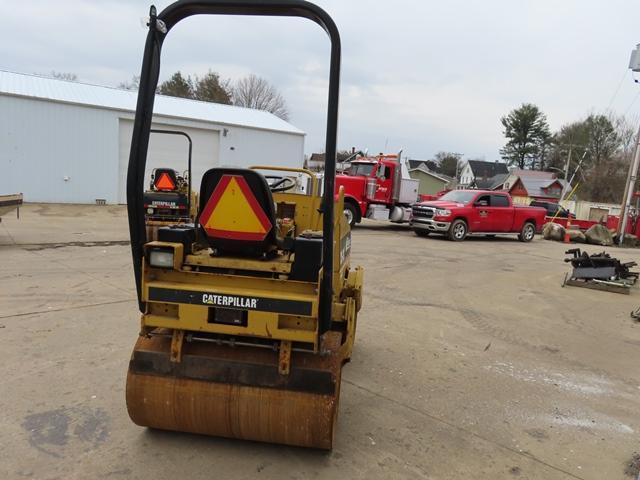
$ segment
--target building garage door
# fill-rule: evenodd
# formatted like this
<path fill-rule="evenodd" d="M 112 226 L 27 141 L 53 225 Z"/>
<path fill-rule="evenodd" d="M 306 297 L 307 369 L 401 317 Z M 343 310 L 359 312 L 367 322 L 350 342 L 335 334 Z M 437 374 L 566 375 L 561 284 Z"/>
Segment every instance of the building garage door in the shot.
<path fill-rule="evenodd" d="M 186 127 L 175 126 L 153 123 L 152 129 L 178 130 L 183 131 L 191 137 L 193 144 L 192 163 L 193 187 L 198 192 L 202 176 L 208 169 L 219 165 L 219 131 Z M 150 137 L 145 176 L 145 190 L 148 186 L 152 169 L 160 167 L 171 168 L 181 172 L 187 169 L 188 140 L 181 136 L 152 133 Z M 126 179 L 133 125 L 133 121 L 128 119 L 120 119 L 119 124 L 119 189 L 118 193 L 119 203 L 126 203 Z"/>

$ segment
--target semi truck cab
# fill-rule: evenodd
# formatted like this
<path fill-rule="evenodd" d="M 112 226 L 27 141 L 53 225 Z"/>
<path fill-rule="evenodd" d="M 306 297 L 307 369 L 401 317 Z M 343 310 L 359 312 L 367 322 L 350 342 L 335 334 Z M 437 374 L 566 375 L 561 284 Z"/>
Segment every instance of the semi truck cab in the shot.
<path fill-rule="evenodd" d="M 381 154 L 375 157 L 364 157 L 351 162 L 349 168 L 341 174 L 336 176 L 336 196 L 340 188 L 344 186 L 345 204 L 345 215 L 352 226 L 359 222 L 365 217 L 377 220 L 386 220 L 397 223 L 409 221 L 411 211 L 409 206 L 417 200 L 418 192 L 418 180 L 409 179 L 408 172 L 403 173 L 403 169 L 398 154 Z"/>

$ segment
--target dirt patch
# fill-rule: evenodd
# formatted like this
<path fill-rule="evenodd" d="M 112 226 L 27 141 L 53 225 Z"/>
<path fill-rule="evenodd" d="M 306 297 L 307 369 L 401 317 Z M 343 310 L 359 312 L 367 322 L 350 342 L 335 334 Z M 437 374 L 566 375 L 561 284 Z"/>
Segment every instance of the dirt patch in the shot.
<path fill-rule="evenodd" d="M 526 433 L 537 440 L 541 441 L 549 439 L 548 435 L 544 430 L 540 429 L 528 429 L 530 430 L 525 430 Z"/>
<path fill-rule="evenodd" d="M 625 475 L 626 475 L 635 479 L 640 477 L 640 453 L 634 452 L 631 459 L 627 464 L 624 471 Z"/>

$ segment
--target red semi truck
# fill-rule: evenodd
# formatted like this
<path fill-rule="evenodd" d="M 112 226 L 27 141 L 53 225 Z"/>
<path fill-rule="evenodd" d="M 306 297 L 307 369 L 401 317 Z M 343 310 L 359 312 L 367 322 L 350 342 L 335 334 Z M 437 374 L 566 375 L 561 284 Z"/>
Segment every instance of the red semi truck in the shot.
<path fill-rule="evenodd" d="M 535 207 L 514 205 L 509 194 L 505 192 L 478 190 L 455 190 L 447 193 L 437 200 L 417 203 L 413 206 L 410 224 L 416 234 L 423 237 L 431 233 L 439 233 L 447 235 L 452 241 L 462 241 L 470 234 L 494 235 L 517 234 L 520 241 L 527 242 L 531 241 L 536 233 L 540 232 L 545 221 L 546 209 L 539 207 Z"/>
<path fill-rule="evenodd" d="M 411 213 L 411 205 L 417 201 L 419 181 L 409 178 L 408 169 L 400 163 L 400 154 L 381 154 L 374 157 L 364 156 L 350 162 L 349 169 L 335 177 L 336 195 L 342 185 L 344 189 L 345 207 L 344 213 L 352 227 L 364 217 L 379 220 L 386 220 L 397 223 L 409 222 Z"/>

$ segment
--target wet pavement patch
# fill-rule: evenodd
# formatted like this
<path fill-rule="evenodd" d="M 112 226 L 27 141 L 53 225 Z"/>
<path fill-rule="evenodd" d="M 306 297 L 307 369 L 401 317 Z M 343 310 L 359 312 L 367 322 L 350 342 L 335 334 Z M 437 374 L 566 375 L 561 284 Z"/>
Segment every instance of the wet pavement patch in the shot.
<path fill-rule="evenodd" d="M 35 448 L 43 452 L 58 458 L 62 457 L 63 451 L 69 446 L 86 451 L 96 447 L 107 439 L 109 432 L 108 428 L 110 420 L 105 411 L 99 408 L 91 408 L 82 406 L 68 408 L 64 407 L 28 415 L 23 420 L 22 426 L 29 436 L 29 443 Z"/>
<path fill-rule="evenodd" d="M 28 251 L 38 251 L 50 249 L 56 249 L 66 247 L 103 247 L 125 245 L 130 245 L 130 240 L 117 240 L 115 241 L 76 241 L 68 242 L 50 243 L 28 244 L 15 244 Z"/>

